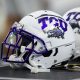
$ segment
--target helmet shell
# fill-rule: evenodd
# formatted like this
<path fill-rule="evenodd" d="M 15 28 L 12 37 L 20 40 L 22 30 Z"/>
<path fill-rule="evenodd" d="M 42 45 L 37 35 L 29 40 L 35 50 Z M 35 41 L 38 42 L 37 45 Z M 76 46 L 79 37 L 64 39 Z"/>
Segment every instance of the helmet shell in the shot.
<path fill-rule="evenodd" d="M 29 32 L 34 35 L 42 39 L 45 43 L 50 42 L 52 44 L 51 47 L 52 48 L 66 44 L 70 43 L 75 41 L 74 34 L 72 30 L 72 29 L 69 24 L 67 24 L 63 18 L 58 14 L 54 12 L 46 10 L 42 10 L 34 12 L 30 14 L 29 14 L 23 18 L 21 19 L 19 23 L 23 25 L 24 25 L 24 29 L 23 27 L 24 30 Z M 54 37 L 48 37 L 48 34 L 44 32 L 51 30 L 53 30 L 55 27 L 55 25 L 53 25 L 58 23 L 58 28 L 59 26 L 61 30 L 59 19 L 58 21 L 58 18 L 64 21 L 66 23 L 64 24 L 65 23 L 60 24 L 63 25 L 64 30 L 66 27 L 66 30 L 62 32 L 65 32 L 63 33 L 59 32 L 61 31 L 56 31 L 59 33 L 57 35 L 61 37 L 59 38 L 55 37 L 55 34 Z M 41 23 L 38 21 L 42 18 L 45 18 L 43 17 L 47 17 L 49 18 L 45 20 L 46 24 L 46 26 L 43 30 L 42 26 L 44 23 L 45 22 Z M 50 22 L 50 18 L 56 18 L 54 19 L 53 20 L 51 24 Z M 64 25 L 66 24 L 66 26 Z M 64 35 L 64 39 L 63 37 Z"/>

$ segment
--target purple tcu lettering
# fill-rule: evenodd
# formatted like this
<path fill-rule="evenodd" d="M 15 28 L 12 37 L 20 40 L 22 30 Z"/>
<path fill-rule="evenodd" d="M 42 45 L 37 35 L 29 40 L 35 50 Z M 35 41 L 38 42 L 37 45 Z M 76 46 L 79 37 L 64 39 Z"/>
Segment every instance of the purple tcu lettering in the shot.
<path fill-rule="evenodd" d="M 42 23 L 42 27 L 41 25 L 42 30 L 46 28 L 47 26 L 46 20 L 47 22 L 48 20 L 50 24 L 54 22 L 55 22 L 53 25 L 53 27 L 57 27 L 57 26 L 61 27 L 61 28 L 64 32 L 67 31 L 67 23 L 63 20 L 57 17 L 53 17 L 55 16 L 51 17 L 43 17 L 38 19 L 38 23 Z"/>
<path fill-rule="evenodd" d="M 80 15 L 80 12 L 72 12 L 68 14 L 67 17 L 66 21 L 69 21 L 71 19 L 75 19 L 76 20 L 80 19 L 80 17 L 78 19 L 78 15 L 79 17 Z"/>

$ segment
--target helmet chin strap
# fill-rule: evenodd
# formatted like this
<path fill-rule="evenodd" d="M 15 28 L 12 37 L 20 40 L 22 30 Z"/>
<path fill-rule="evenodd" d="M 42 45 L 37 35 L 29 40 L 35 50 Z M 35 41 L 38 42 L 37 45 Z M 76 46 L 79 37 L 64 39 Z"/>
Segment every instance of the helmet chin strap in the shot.
<path fill-rule="evenodd" d="M 29 65 L 28 63 L 24 63 L 24 66 L 31 70 L 32 73 L 45 72 L 50 72 L 50 69 L 46 69 L 42 64 L 39 64 L 31 60 L 31 58 L 29 58 Z M 25 52 L 25 46 L 21 46 L 21 53 L 24 54 Z M 28 49 L 30 46 L 29 44 Z M 39 67 L 40 66 L 42 67 Z"/>
<path fill-rule="evenodd" d="M 50 69 L 46 69 L 42 64 L 39 64 L 31 60 L 31 58 L 29 58 L 29 65 L 28 63 L 24 63 L 24 66 L 31 70 L 32 73 L 45 72 L 50 72 Z M 24 54 L 25 52 L 25 46 L 21 46 L 21 53 Z M 29 49 L 30 44 L 28 47 Z M 42 67 L 39 67 L 40 66 Z"/>

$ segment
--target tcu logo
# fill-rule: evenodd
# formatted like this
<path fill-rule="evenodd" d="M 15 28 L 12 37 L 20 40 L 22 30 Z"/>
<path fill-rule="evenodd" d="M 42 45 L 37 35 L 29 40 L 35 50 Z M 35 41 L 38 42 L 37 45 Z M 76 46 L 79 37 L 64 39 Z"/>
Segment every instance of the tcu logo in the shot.
<path fill-rule="evenodd" d="M 68 16 L 66 20 L 67 21 L 69 21 L 71 19 L 75 19 L 76 20 L 80 19 L 80 12 L 72 12 L 67 15 Z"/>
<path fill-rule="evenodd" d="M 55 16 L 48 17 L 44 16 L 46 17 L 39 18 L 38 21 L 39 24 L 42 23 L 42 28 L 41 26 L 42 30 L 46 28 L 47 27 L 48 27 L 47 21 L 49 21 L 50 25 L 52 22 L 54 28 L 55 27 L 60 27 L 64 32 L 67 31 L 67 23 L 62 19 Z"/>

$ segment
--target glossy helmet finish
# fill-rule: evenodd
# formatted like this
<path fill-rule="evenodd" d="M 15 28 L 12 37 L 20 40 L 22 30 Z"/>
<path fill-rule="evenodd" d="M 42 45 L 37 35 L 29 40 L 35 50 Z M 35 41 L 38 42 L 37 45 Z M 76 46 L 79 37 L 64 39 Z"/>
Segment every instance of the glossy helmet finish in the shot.
<path fill-rule="evenodd" d="M 63 15 L 63 18 L 68 22 L 66 23 L 70 24 L 75 34 L 76 44 L 76 52 L 75 57 L 76 57 L 80 56 L 80 7 L 76 8 L 75 8 L 68 11 Z"/>
<path fill-rule="evenodd" d="M 73 53 L 73 51 L 75 48 L 75 41 L 74 34 L 71 27 L 65 21 L 60 15 L 51 11 L 45 10 L 40 10 L 42 11 L 37 11 L 30 14 L 21 19 L 19 23 L 14 23 L 9 33 L 6 38 L 2 44 L 2 48 L 1 55 L 2 60 L 9 62 L 20 63 L 26 63 L 34 67 L 45 68 L 51 68 L 52 65 L 56 65 L 63 62 L 68 60 L 72 57 Z M 3 55 L 4 49 L 4 47 L 7 48 L 7 52 L 5 57 L 2 57 L 6 54 Z M 9 53 L 10 52 L 12 53 Z"/>

